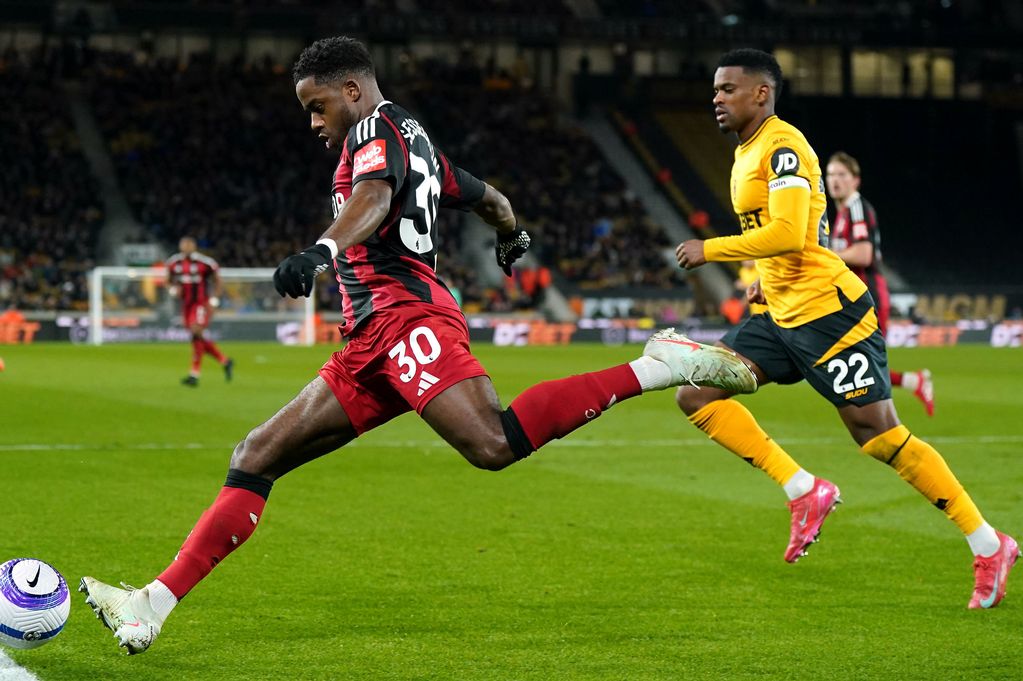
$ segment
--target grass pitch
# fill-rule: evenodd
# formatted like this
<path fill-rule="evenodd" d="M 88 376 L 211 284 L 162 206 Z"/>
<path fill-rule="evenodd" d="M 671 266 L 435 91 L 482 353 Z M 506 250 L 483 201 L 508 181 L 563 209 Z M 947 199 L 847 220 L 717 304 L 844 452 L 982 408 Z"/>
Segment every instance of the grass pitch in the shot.
<path fill-rule="evenodd" d="M 179 606 L 151 651 L 139 657 L 125 657 L 76 592 L 66 631 L 43 649 L 7 653 L 42 679 L 481 679 L 506 680 L 577 679 L 1020 679 L 1023 675 L 1019 646 L 1023 620 L 1023 568 L 1017 568 L 1002 606 L 982 613 L 965 609 L 972 586 L 971 556 L 957 529 L 887 468 L 857 452 L 830 405 L 803 386 L 770 388 L 742 400 L 805 467 L 840 484 L 846 502 L 826 525 L 822 541 L 796 566 L 781 561 L 789 527 L 784 495 L 768 478 L 710 442 L 681 416 L 668 392 L 630 399 L 595 422 L 499 474 L 474 470 L 411 414 L 285 477 L 275 487 L 259 530 Z M 179 386 L 191 350 L 184 345 L 82 347 L 38 345 L 0 348 L 8 369 L 0 375 L 0 454 L 4 516 L 0 560 L 27 555 L 51 561 L 75 588 L 81 574 L 143 586 L 164 567 L 222 484 L 233 444 L 295 394 L 326 358 L 328 349 L 230 344 L 238 369 L 231 385 L 209 363 L 198 391 Z M 909 369 L 927 364 L 935 373 L 939 411 L 929 420 L 911 395 L 895 393 L 904 422 L 939 448 L 993 525 L 1023 536 L 1023 350 L 959 347 L 892 351 L 893 366 Z M 632 359 L 639 347 L 494 348 L 475 347 L 506 402 L 534 382 Z"/>

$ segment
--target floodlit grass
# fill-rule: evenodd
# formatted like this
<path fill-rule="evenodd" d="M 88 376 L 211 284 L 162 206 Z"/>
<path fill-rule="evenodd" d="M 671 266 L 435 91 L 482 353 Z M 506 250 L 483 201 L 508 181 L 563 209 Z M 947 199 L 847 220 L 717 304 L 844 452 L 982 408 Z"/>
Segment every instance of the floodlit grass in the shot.
<path fill-rule="evenodd" d="M 629 400 L 581 430 L 499 474 L 474 470 L 411 414 L 283 478 L 275 487 L 259 530 L 180 605 L 151 652 L 128 659 L 75 592 L 70 623 L 55 641 L 39 650 L 7 653 L 42 679 L 458 679 L 529 680 L 552 679 L 1022 679 L 1023 573 L 1017 569 L 1004 604 L 988 612 L 966 610 L 972 584 L 971 556 L 957 529 L 887 468 L 858 452 L 829 404 L 805 386 L 769 388 L 743 401 L 806 468 L 840 484 L 846 502 L 826 526 L 822 541 L 796 566 L 781 561 L 789 527 L 784 495 L 768 478 L 710 442 L 680 415 L 669 392 Z M 0 455 L 4 517 L 0 559 L 26 555 L 51 561 L 75 588 L 81 574 L 143 586 L 170 561 L 195 520 L 220 489 L 233 444 L 295 394 L 326 358 L 328 350 L 240 344 L 226 348 L 237 359 L 236 380 L 228 385 L 209 363 L 199 390 L 179 386 L 191 349 L 184 345 L 76 347 L 61 344 L 0 348 L 8 369 L 0 375 Z M 910 429 L 939 448 L 993 525 L 1023 535 L 1023 350 L 959 347 L 892 351 L 895 367 L 929 366 L 935 374 L 939 411 L 929 420 L 911 395 L 896 393 L 897 406 Z M 476 346 L 505 403 L 533 382 L 630 360 L 639 347 L 499 348 Z"/>

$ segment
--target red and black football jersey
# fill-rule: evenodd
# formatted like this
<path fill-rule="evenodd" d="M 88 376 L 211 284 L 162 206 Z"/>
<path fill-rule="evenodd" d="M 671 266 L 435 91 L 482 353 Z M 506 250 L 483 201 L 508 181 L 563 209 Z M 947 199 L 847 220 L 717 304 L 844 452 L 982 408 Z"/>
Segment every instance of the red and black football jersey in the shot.
<path fill-rule="evenodd" d="M 855 243 L 866 241 L 872 243 L 873 255 L 871 263 L 866 267 L 849 267 L 866 282 L 880 273 L 879 266 L 881 259 L 880 233 L 876 214 L 871 204 L 861 197 L 858 193 L 854 193 L 842 208 L 838 210 L 832 225 L 830 248 L 837 252 L 844 250 Z"/>
<path fill-rule="evenodd" d="M 393 194 L 389 213 L 370 237 L 338 254 L 335 265 L 342 301 L 342 330 L 347 335 L 372 313 L 390 306 L 412 302 L 424 302 L 459 309 L 453 297 L 435 272 L 437 259 L 437 214 L 440 207 L 469 211 L 483 198 L 485 184 L 451 163 L 432 143 L 426 131 L 405 109 L 388 101 L 380 103 L 372 114 L 352 127 L 345 141 L 333 181 L 332 207 L 336 218 L 357 182 L 370 179 L 384 179 L 392 184 Z"/>
<path fill-rule="evenodd" d="M 187 256 L 180 252 L 171 256 L 166 263 L 169 283 L 177 283 L 180 287 L 180 299 L 185 307 L 200 304 L 207 305 L 210 295 L 209 284 L 213 274 L 220 268 L 214 259 L 200 253 L 194 252 Z"/>

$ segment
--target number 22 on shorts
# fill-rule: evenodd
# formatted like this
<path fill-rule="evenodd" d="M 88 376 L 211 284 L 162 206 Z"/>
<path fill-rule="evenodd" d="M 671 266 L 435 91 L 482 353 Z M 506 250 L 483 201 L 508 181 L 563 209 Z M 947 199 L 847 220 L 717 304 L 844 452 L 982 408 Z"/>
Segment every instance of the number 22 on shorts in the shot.
<path fill-rule="evenodd" d="M 442 349 L 436 336 L 430 328 L 422 326 L 414 329 L 409 335 L 407 341 L 401 340 L 388 352 L 388 356 L 396 361 L 399 367 L 404 370 L 399 376 L 400 380 L 405 383 L 411 382 L 418 374 L 419 378 L 418 397 L 438 382 L 439 378 L 420 367 L 434 362 L 440 356 Z"/>
<path fill-rule="evenodd" d="M 839 358 L 832 359 L 827 366 L 827 373 L 836 373 L 833 384 L 834 392 L 838 394 L 845 393 L 846 400 L 866 394 L 868 390 L 875 382 L 874 378 L 866 375 L 869 369 L 869 361 L 863 353 L 854 353 L 849 358 L 848 363 Z M 854 367 L 856 371 L 851 382 L 844 381 Z"/>

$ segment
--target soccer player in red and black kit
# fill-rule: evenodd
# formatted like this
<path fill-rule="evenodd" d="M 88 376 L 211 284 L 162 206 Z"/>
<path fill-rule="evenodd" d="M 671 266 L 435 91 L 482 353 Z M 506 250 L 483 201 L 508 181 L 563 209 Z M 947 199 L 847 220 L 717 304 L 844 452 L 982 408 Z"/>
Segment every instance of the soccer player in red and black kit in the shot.
<path fill-rule="evenodd" d="M 190 374 L 181 381 L 185 386 L 198 387 L 203 355 L 209 354 L 223 367 L 226 380 L 231 381 L 233 374 L 233 360 L 223 355 L 214 342 L 206 338 L 205 332 L 212 318 L 212 309 L 219 305 L 220 287 L 219 266 L 214 259 L 198 252 L 195 238 L 186 236 L 179 240 L 179 252 L 170 257 L 166 264 L 168 275 L 168 291 L 171 296 L 180 298 L 184 325 L 191 331 L 193 352 Z"/>
<path fill-rule="evenodd" d="M 143 589 L 126 591 L 84 576 L 81 586 L 88 602 L 131 654 L 147 650 L 177 602 L 255 530 L 274 481 L 293 469 L 339 448 L 360 435 L 412 409 L 475 467 L 497 471 L 525 458 L 547 442 L 566 435 L 624 399 L 684 382 L 748 393 L 757 389 L 752 371 L 728 351 L 695 343 L 669 329 L 653 335 L 639 359 L 607 369 L 542 383 L 528 389 L 503 410 L 487 373 L 469 350 L 467 323 L 451 294 L 435 273 L 438 207 L 472 210 L 497 231 L 496 259 L 506 274 L 531 243 L 528 234 L 518 226 L 510 204 L 500 192 L 451 163 L 408 111 L 382 97 L 368 50 L 358 41 L 341 37 L 320 40 L 302 52 L 292 72 L 298 98 L 310 118 L 313 131 L 341 156 L 332 184 L 335 219 L 315 246 L 282 261 L 273 278 L 279 293 L 297 298 L 312 293 L 315 277 L 333 266 L 340 287 L 346 347 L 332 356 L 293 401 L 249 434 L 234 450 L 225 486 L 186 539 L 175 561 Z"/>
<path fill-rule="evenodd" d="M 865 282 L 874 301 L 881 333 L 886 335 L 890 311 L 890 300 L 887 282 L 880 269 L 881 256 L 880 235 L 876 213 L 872 205 L 860 195 L 858 190 L 861 182 L 860 165 L 855 158 L 844 152 L 835 152 L 828 161 L 826 173 L 828 191 L 836 206 L 836 214 L 831 229 L 830 248 Z M 892 386 L 910 390 L 923 404 L 929 417 L 934 415 L 933 383 L 928 368 L 917 371 L 907 372 L 890 371 Z"/>

